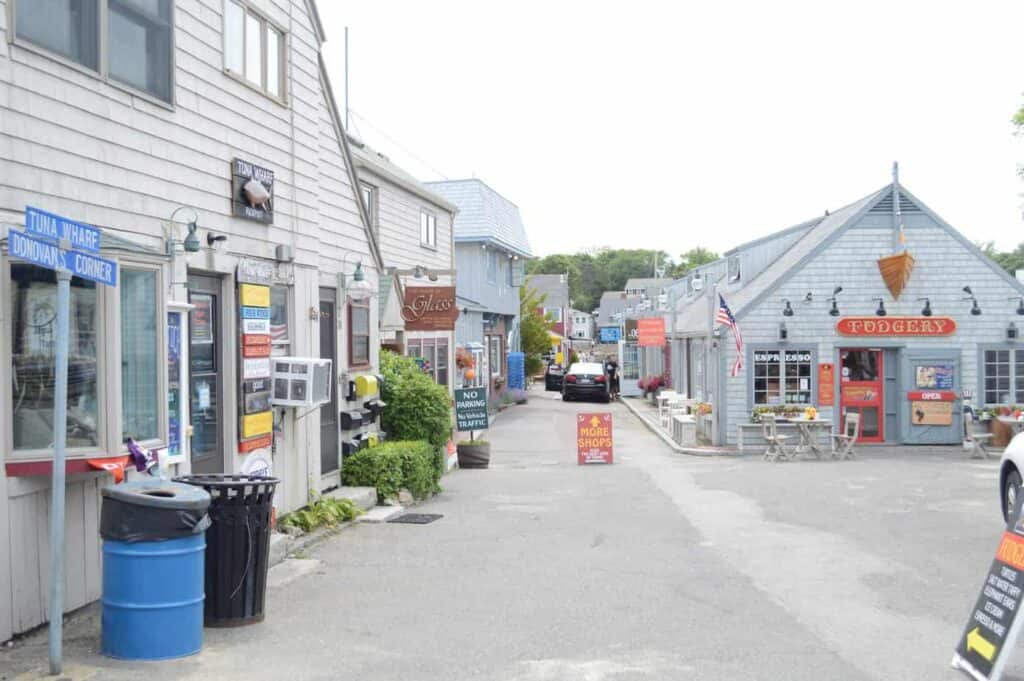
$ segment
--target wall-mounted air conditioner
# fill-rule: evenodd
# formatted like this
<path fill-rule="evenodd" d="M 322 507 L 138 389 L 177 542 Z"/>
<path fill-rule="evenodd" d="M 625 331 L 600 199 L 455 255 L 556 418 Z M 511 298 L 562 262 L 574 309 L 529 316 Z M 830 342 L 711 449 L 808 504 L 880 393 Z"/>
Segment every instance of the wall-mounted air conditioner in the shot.
<path fill-rule="evenodd" d="M 313 407 L 329 402 L 331 398 L 331 387 L 332 363 L 331 359 L 292 357 L 277 357 L 271 359 L 273 380 L 272 395 L 271 401 L 274 406 Z"/>

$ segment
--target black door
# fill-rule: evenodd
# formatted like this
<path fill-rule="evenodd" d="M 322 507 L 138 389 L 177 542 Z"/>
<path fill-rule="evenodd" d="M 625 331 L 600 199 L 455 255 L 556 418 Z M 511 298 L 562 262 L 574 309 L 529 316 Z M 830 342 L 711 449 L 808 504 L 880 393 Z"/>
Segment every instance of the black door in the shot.
<path fill-rule="evenodd" d="M 189 301 L 194 307 L 190 313 L 189 335 L 190 369 L 189 378 L 190 412 L 193 433 L 191 441 L 191 465 L 193 473 L 224 473 L 224 465 L 222 421 L 223 411 L 220 397 L 222 393 L 223 379 L 223 368 L 221 364 L 221 280 L 217 278 L 190 274 L 188 278 L 189 286 Z"/>
<path fill-rule="evenodd" d="M 336 347 L 337 343 L 336 333 L 338 320 L 336 313 L 336 289 L 321 288 L 319 305 L 320 357 L 332 360 L 331 379 L 331 400 L 321 406 L 320 423 L 321 476 L 339 470 L 339 445 L 337 387 L 336 373 L 337 369 Z"/>

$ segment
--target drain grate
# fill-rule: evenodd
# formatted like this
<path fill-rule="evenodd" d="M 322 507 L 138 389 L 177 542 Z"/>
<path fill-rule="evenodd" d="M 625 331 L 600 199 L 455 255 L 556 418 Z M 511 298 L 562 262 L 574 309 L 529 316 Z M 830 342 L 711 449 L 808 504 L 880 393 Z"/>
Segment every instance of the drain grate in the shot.
<path fill-rule="evenodd" d="M 432 514 L 408 513 L 387 521 L 389 523 L 412 524 L 417 524 L 419 525 L 431 523 L 443 517 L 443 514 Z"/>

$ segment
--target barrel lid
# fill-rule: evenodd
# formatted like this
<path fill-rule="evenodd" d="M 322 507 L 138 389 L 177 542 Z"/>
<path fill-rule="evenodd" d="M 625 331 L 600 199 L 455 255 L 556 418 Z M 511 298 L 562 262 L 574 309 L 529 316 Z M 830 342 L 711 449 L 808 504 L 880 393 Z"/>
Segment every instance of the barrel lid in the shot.
<path fill-rule="evenodd" d="M 210 494 L 202 488 L 191 485 L 156 479 L 125 482 L 118 485 L 103 487 L 102 492 L 103 497 L 112 499 L 125 503 L 169 510 L 187 510 L 205 514 L 211 502 Z"/>

